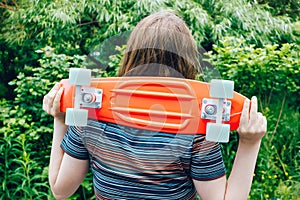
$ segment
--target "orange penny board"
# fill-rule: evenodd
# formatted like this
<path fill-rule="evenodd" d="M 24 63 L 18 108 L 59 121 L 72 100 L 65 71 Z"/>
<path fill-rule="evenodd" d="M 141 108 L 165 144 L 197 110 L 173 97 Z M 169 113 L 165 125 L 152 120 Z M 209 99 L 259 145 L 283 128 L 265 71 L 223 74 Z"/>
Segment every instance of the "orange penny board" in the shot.
<path fill-rule="evenodd" d="M 112 78 L 102 78 L 92 79 L 90 87 L 81 86 L 84 88 L 98 88 L 103 90 L 102 104 L 101 108 L 81 108 L 87 109 L 89 118 L 118 124 L 121 125 L 155 131 L 186 134 L 206 134 L 206 124 L 215 120 L 201 119 L 202 98 L 210 98 L 209 91 L 210 84 L 198 81 L 186 79 L 159 77 L 114 77 Z M 230 121 L 223 123 L 230 124 L 230 130 L 236 130 L 239 125 L 239 121 L 244 101 L 246 97 L 234 91 L 233 99 L 229 99 L 231 103 Z M 66 113 L 66 108 L 74 108 L 74 100 L 75 86 L 69 84 L 67 79 L 63 79 L 60 84 L 64 87 L 64 93 L 61 100 L 61 111 Z"/>

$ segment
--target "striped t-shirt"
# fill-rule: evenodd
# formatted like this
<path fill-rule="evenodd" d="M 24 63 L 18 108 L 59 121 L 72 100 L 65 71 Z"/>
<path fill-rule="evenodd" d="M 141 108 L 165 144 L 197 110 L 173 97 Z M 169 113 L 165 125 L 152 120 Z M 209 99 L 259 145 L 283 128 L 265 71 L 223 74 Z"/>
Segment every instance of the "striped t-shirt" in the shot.
<path fill-rule="evenodd" d="M 226 174 L 219 143 L 207 142 L 204 135 L 186 134 L 173 134 L 143 130 L 100 121 L 88 120 L 88 125 L 85 127 L 69 127 L 61 146 L 64 151 L 71 156 L 80 159 L 89 159 L 93 175 L 93 181 L 95 192 L 97 199 L 152 199 L 169 200 L 178 199 L 182 200 L 187 199 L 195 199 L 196 195 L 196 191 L 192 179 L 204 181 L 218 178 Z"/>

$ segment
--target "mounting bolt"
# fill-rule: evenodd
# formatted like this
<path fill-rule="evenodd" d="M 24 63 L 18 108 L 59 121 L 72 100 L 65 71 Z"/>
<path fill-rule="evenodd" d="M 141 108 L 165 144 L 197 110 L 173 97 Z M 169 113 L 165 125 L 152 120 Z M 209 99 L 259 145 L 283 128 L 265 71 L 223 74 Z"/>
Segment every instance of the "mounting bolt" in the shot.
<path fill-rule="evenodd" d="M 93 102 L 94 98 L 94 96 L 92 94 L 86 93 L 83 95 L 83 102 L 88 103 L 89 103 Z"/>
<path fill-rule="evenodd" d="M 205 111 L 208 115 L 212 115 L 216 113 L 216 106 L 214 105 L 208 105 L 205 107 Z"/>

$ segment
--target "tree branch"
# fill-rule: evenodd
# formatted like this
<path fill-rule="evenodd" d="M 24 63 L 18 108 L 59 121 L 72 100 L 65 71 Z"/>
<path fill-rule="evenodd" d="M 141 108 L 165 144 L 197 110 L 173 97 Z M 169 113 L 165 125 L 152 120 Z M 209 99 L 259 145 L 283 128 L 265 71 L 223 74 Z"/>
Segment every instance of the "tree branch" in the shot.
<path fill-rule="evenodd" d="M 15 0 L 12 0 L 12 3 L 16 6 L 14 7 L 19 8 L 19 6 Z"/>
<path fill-rule="evenodd" d="M 85 22 L 78 25 L 79 26 L 90 25 L 88 24 L 99 23 L 96 21 L 92 21 L 88 22 Z"/>
<path fill-rule="evenodd" d="M 11 6 L 8 6 L 6 3 L 0 2 L 0 8 L 3 8 L 8 10 L 15 11 L 16 9 Z"/>
<path fill-rule="evenodd" d="M 273 131 L 273 133 L 270 140 L 269 139 L 270 143 L 273 139 L 276 133 L 277 129 L 279 125 L 279 123 L 281 119 L 282 114 L 284 107 L 285 102 L 287 94 L 285 91 L 284 96 L 282 102 L 281 107 L 278 118 L 277 117 L 277 121 L 275 127 Z"/>

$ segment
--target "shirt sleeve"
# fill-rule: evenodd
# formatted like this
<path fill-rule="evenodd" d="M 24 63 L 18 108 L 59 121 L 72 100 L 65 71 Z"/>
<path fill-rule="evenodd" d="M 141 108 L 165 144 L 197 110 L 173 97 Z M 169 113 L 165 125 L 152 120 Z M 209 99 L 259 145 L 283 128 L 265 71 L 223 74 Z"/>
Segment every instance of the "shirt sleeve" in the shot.
<path fill-rule="evenodd" d="M 192 150 L 192 152 L 190 174 L 192 178 L 196 180 L 203 181 L 213 180 L 223 176 L 226 174 L 226 171 L 222 156 L 221 149 L 219 143 L 211 142 L 209 142 L 205 140 L 205 136 L 199 136 L 194 139 Z"/>
<path fill-rule="evenodd" d="M 78 159 L 85 160 L 89 159 L 89 154 L 83 142 L 82 138 L 83 132 L 81 128 L 80 127 L 70 126 L 67 131 L 63 139 L 61 144 L 61 148 L 69 155 L 73 157 Z"/>

